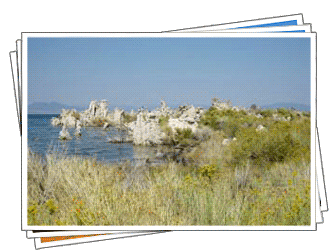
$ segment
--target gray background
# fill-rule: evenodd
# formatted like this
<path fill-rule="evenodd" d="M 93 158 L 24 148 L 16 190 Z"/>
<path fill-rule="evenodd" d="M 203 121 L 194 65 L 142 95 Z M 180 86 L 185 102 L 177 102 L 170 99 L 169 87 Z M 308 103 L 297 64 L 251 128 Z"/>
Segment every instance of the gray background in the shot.
<path fill-rule="evenodd" d="M 31 1 L 3 1 L 0 5 L 0 22 L 2 34 L 0 42 L 1 82 L 0 100 L 1 114 L 1 164 L 2 172 L 0 176 L 1 196 L 0 208 L 1 212 L 1 250 L 34 250 L 34 240 L 25 238 L 25 232 L 21 232 L 21 184 L 20 177 L 21 173 L 20 140 L 9 55 L 9 51 L 15 50 L 15 40 L 21 37 L 21 32 L 149 32 L 153 32 L 233 22 L 293 14 L 303 13 L 305 23 L 312 23 L 313 31 L 318 32 L 318 69 L 318 124 L 326 184 L 329 184 L 329 158 L 328 154 L 329 144 L 327 109 L 329 101 L 327 95 L 327 81 L 329 50 L 329 42 L 327 14 L 327 5 L 325 1 L 234 1 L 230 2 L 210 1 L 200 1 L 196 4 L 189 1 L 163 1 L 158 3 L 154 1 L 100 1 Z M 324 224 L 318 224 L 318 230 L 311 232 L 209 232 L 174 232 L 115 240 L 97 242 L 61 247 L 61 250 L 102 250 L 106 249 L 117 250 L 202 250 L 207 248 L 241 250 L 245 249 L 264 250 L 302 250 L 319 249 L 328 246 L 326 242 L 329 231 L 329 224 L 326 219 Z M 329 216 L 326 212 L 325 219 Z"/>

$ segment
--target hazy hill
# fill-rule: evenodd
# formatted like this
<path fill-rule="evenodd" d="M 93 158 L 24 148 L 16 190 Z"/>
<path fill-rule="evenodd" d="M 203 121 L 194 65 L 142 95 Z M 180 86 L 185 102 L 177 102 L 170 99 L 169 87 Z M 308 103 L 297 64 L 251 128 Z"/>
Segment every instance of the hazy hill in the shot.
<path fill-rule="evenodd" d="M 88 107 L 85 107 L 71 106 L 55 102 L 48 102 L 50 103 L 44 102 L 37 102 L 30 104 L 28 107 L 28 114 L 58 114 L 60 113 L 62 109 L 76 109 L 77 111 L 81 111 L 87 108 Z"/>
<path fill-rule="evenodd" d="M 88 105 L 84 106 L 72 106 L 63 104 L 56 102 L 34 102 L 28 106 L 28 113 L 31 114 L 60 114 L 62 109 L 75 109 L 78 111 L 82 111 L 88 108 Z M 301 104 L 289 103 L 274 103 L 276 104 L 264 105 L 260 107 L 264 109 L 271 108 L 282 108 L 280 107 L 289 108 L 293 107 L 296 109 L 302 111 L 310 111 L 310 106 Z M 136 110 L 139 108 L 136 106 L 117 106 L 118 107 L 124 109 L 125 111 L 129 111 L 132 109 Z M 155 108 L 160 105 L 152 105 L 147 108 L 151 110 Z M 109 105 L 109 109 L 112 110 L 117 107 L 113 105 Z M 202 106 L 200 107 L 209 108 L 209 104 L 208 106 Z"/>
<path fill-rule="evenodd" d="M 294 108 L 301 111 L 310 111 L 310 107 L 311 106 L 302 104 L 288 103 L 274 103 L 276 104 L 264 105 L 260 107 L 264 109 L 273 108 L 288 108 L 288 109 L 293 107 Z"/>

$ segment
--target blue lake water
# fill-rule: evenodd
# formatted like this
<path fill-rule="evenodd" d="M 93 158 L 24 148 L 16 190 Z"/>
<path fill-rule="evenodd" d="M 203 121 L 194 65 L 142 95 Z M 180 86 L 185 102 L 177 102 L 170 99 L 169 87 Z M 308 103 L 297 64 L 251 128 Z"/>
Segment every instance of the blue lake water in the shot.
<path fill-rule="evenodd" d="M 87 127 L 81 129 L 82 137 L 74 137 L 74 128 L 70 128 L 69 131 L 72 138 L 73 139 L 64 141 L 58 138 L 61 127 L 55 127 L 51 125 L 51 119 L 57 116 L 57 114 L 28 114 L 28 146 L 31 151 L 44 156 L 49 152 L 58 152 L 70 155 L 77 155 L 89 157 L 96 157 L 99 161 L 116 162 L 124 160 L 132 160 L 142 158 L 146 156 L 150 156 L 154 155 L 154 150 L 150 147 L 137 147 L 130 143 L 109 143 L 107 138 L 118 135 L 117 129 L 112 128 L 109 130 L 105 130 L 102 128 Z"/>

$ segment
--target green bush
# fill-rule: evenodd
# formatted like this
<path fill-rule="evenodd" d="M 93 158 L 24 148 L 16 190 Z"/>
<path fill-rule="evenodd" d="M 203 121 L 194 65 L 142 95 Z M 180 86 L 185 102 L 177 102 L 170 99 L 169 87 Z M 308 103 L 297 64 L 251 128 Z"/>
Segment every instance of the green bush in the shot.
<path fill-rule="evenodd" d="M 228 162 L 230 165 L 237 166 L 245 163 L 249 161 L 258 166 L 264 166 L 272 163 L 305 159 L 305 160 L 309 161 L 310 157 L 310 143 L 309 134 L 310 136 L 309 126 L 307 120 L 303 123 L 295 124 L 291 122 L 283 122 L 279 121 L 272 124 L 267 131 L 262 131 L 258 132 L 253 128 L 244 128 L 240 129 L 237 135 L 237 141 L 233 142 L 230 146 L 231 155 Z"/>
<path fill-rule="evenodd" d="M 166 145 L 175 145 L 176 143 L 175 136 L 173 130 L 168 126 L 161 126 L 162 130 L 165 134 L 165 136 L 163 140 L 163 144 Z"/>
<path fill-rule="evenodd" d="M 137 120 L 137 115 L 132 115 L 127 113 L 123 113 L 123 123 L 130 123 Z"/>
<path fill-rule="evenodd" d="M 210 181 L 214 175 L 216 171 L 216 166 L 214 165 L 204 165 L 204 166 L 199 168 L 198 171 L 202 177 L 206 177 L 209 178 Z"/>
<path fill-rule="evenodd" d="M 285 118 L 291 117 L 289 118 L 293 119 L 297 116 L 295 114 L 297 113 L 291 110 L 289 110 L 285 108 L 278 108 L 278 111 L 277 109 L 278 114 L 284 117 Z"/>
<path fill-rule="evenodd" d="M 169 120 L 169 116 L 161 116 L 159 119 L 160 128 L 161 127 L 163 127 L 167 125 Z"/>
<path fill-rule="evenodd" d="M 275 112 L 275 110 L 273 109 L 265 109 L 261 111 L 260 110 L 260 114 L 264 117 L 267 118 L 268 117 L 272 117 Z"/>
<path fill-rule="evenodd" d="M 54 203 L 53 199 L 51 199 L 46 202 L 47 208 L 50 214 L 54 214 L 55 213 L 57 208 Z"/>
<path fill-rule="evenodd" d="M 288 109 L 284 108 L 278 108 L 277 110 L 278 114 L 282 115 L 282 116 L 286 117 L 290 116 L 290 113 Z"/>
<path fill-rule="evenodd" d="M 75 110 L 72 110 L 72 111 L 71 115 L 77 119 L 78 120 L 79 120 L 81 116 L 80 113 Z"/>
<path fill-rule="evenodd" d="M 100 117 L 96 117 L 92 119 L 91 119 L 89 123 L 89 126 L 96 127 L 103 127 L 104 125 L 107 121 Z"/>
<path fill-rule="evenodd" d="M 242 111 L 237 111 L 230 109 L 226 109 L 220 110 L 216 108 L 212 107 L 211 107 L 204 113 L 200 120 L 201 125 L 209 126 L 210 127 L 215 130 L 223 131 L 227 138 L 228 137 L 235 137 L 240 127 L 245 120 L 249 117 L 245 111 L 241 110 Z"/>
<path fill-rule="evenodd" d="M 194 134 L 190 128 L 186 128 L 182 129 L 176 128 L 176 134 L 175 138 L 178 144 L 187 144 L 191 143 L 192 138 L 193 140 Z"/>

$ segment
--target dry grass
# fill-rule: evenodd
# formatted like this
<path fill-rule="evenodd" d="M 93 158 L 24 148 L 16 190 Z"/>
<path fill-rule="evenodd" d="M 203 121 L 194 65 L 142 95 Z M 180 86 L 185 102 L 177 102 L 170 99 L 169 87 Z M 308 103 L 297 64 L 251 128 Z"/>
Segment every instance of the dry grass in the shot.
<path fill-rule="evenodd" d="M 306 225 L 310 224 L 310 191 L 309 166 L 306 162 L 300 165 L 281 163 L 266 171 L 251 166 L 232 169 L 211 165 L 202 166 L 198 168 L 188 167 L 172 163 L 156 167 L 121 165 L 108 165 L 100 163 L 91 158 L 85 159 L 81 158 L 50 155 L 44 160 L 35 155 L 31 154 L 28 160 L 28 225 L 35 225 Z"/>

